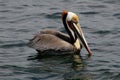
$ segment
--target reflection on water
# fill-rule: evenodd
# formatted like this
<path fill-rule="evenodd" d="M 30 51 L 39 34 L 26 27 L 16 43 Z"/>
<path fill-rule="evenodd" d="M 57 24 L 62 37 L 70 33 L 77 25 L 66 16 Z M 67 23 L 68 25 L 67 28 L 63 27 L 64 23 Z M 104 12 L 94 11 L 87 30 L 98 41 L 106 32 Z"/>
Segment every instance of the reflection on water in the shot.
<path fill-rule="evenodd" d="M 66 76 L 65 75 L 65 80 L 93 80 L 93 78 L 91 74 L 89 73 L 85 73 L 87 72 L 83 69 L 86 67 L 85 60 L 83 59 L 82 58 L 79 54 L 73 54 L 72 57 L 72 65 L 71 65 L 73 69 L 74 70 L 70 72 L 65 74 Z"/>
<path fill-rule="evenodd" d="M 76 72 L 67 73 L 65 77 L 64 76 L 64 80 L 94 80 L 91 74 L 87 73 L 81 73 L 76 71 Z"/>
<path fill-rule="evenodd" d="M 84 66 L 84 64 L 80 55 L 76 54 L 74 54 L 72 60 L 73 64 L 72 62 L 72 65 L 75 70 L 81 70 Z"/>
<path fill-rule="evenodd" d="M 52 62 L 54 62 L 54 65 L 53 67 L 52 65 L 52 69 L 53 73 L 55 71 L 56 72 L 56 68 L 57 66 L 54 66 L 56 65 L 62 66 L 61 65 L 66 64 L 65 67 L 68 67 L 66 65 L 70 64 L 69 65 L 69 69 L 71 70 L 67 71 L 64 71 L 60 70 L 62 71 L 57 71 L 58 72 L 62 73 L 63 75 L 64 80 L 93 80 L 92 74 L 86 72 L 84 69 L 86 66 L 85 60 L 83 59 L 82 58 L 79 54 L 67 55 L 63 55 L 59 56 L 61 55 L 57 56 L 42 56 L 38 54 L 36 55 L 30 56 L 29 55 L 28 60 L 36 61 L 36 60 L 40 62 L 43 61 L 45 62 L 44 66 L 44 68 L 42 67 L 40 67 L 44 70 L 48 70 L 46 71 L 50 70 L 46 68 L 45 69 L 46 66 L 50 68 L 51 66 L 52 64 L 53 65 Z M 63 61 L 65 62 L 62 62 Z M 60 64 L 59 63 L 60 61 Z"/>
<path fill-rule="evenodd" d="M 68 55 L 61 55 L 57 56 L 58 55 L 55 56 L 51 55 L 52 56 L 48 55 L 49 56 L 45 55 L 43 56 L 38 54 L 37 55 L 29 56 L 28 55 L 28 60 L 36 60 L 41 61 L 39 60 L 50 58 L 54 59 L 55 57 L 58 59 L 59 57 L 60 59 L 60 61 L 63 57 L 64 56 L 64 58 L 67 57 L 68 59 L 72 64 L 71 63 L 71 68 L 75 69 L 73 70 L 78 70 L 78 71 L 83 69 L 84 67 L 84 62 L 82 58 L 79 54 Z M 56 60 L 56 59 L 55 59 L 55 60 Z"/>

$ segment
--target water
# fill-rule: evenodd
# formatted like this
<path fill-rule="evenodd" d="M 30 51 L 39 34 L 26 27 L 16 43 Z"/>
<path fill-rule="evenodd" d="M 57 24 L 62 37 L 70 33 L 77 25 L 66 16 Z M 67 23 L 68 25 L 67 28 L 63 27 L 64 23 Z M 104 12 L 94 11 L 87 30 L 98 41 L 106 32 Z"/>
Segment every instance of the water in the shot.
<path fill-rule="evenodd" d="M 120 80 L 120 45 L 120 0 L 73 0 L 75 1 L 69 0 L 51 0 L 0 0 L 0 80 Z M 29 48 L 27 45 L 28 41 L 33 37 L 33 35 L 43 29 L 48 28 L 59 30 L 65 32 L 61 19 L 61 11 L 64 10 L 68 10 L 74 12 L 78 14 L 80 18 L 80 23 L 90 47 L 91 47 L 93 53 L 92 57 L 88 60 L 84 59 L 81 63 L 77 64 L 73 64 L 73 59 L 69 56 L 54 56 L 42 58 L 38 58 L 37 53 L 34 49 Z M 83 58 L 87 53 L 83 48 L 82 52 Z"/>

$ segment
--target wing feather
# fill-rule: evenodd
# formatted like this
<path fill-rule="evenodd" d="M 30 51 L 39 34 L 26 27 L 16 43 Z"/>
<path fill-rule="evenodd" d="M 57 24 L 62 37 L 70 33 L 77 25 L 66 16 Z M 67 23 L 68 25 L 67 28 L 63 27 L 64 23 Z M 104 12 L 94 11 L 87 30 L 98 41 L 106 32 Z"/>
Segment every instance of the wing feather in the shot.
<path fill-rule="evenodd" d="M 40 33 L 35 35 L 33 39 L 30 40 L 29 45 L 31 47 L 37 50 L 38 51 L 42 52 L 45 51 L 53 50 L 56 51 L 60 51 L 73 52 L 74 50 L 74 46 L 68 42 L 70 41 L 69 38 L 70 40 L 69 36 L 63 33 L 61 35 L 61 32 L 55 31 L 51 30 L 53 31 L 49 30 L 46 30 L 41 32 Z"/>

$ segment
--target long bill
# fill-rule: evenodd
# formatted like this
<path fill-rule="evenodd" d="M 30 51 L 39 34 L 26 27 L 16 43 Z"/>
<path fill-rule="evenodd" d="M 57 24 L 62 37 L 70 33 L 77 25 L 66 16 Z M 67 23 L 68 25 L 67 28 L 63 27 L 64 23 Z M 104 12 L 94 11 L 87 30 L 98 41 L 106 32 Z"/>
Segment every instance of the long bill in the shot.
<path fill-rule="evenodd" d="M 88 56 L 91 56 L 92 54 L 92 53 L 85 38 L 82 30 L 79 24 L 75 25 L 77 24 L 73 23 L 74 28 L 73 26 L 73 28 L 75 33 L 78 37 L 82 43 L 83 46 L 84 44 L 84 46 L 88 52 Z"/>

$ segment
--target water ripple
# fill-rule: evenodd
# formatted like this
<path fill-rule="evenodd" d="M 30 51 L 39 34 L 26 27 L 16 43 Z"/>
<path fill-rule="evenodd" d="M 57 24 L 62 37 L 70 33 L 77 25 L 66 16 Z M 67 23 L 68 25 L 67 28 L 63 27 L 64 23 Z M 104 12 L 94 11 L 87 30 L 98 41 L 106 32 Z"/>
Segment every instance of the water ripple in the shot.
<path fill-rule="evenodd" d="M 51 19 L 58 19 L 59 18 L 60 20 L 61 16 L 61 13 L 60 12 L 56 12 L 58 13 L 48 14 L 47 13 L 46 18 Z"/>
<path fill-rule="evenodd" d="M 114 16 L 119 19 L 120 19 L 120 13 L 116 13 L 112 15 Z"/>
<path fill-rule="evenodd" d="M 92 15 L 99 14 L 99 12 L 91 11 L 87 12 L 80 12 L 80 14 L 88 15 Z"/>
<path fill-rule="evenodd" d="M 7 48 L 5 49 L 9 48 L 18 47 L 23 47 L 27 45 L 27 43 L 7 43 L 9 44 L 0 45 L 0 48 Z"/>
<path fill-rule="evenodd" d="M 74 1 L 70 0 L 53 0 L 52 2 L 47 0 L 44 1 L 40 0 L 1 0 L 0 3 L 0 80 L 120 80 L 120 53 L 119 55 L 120 47 L 120 20 L 120 0 L 78 0 Z M 64 10 L 68 10 L 77 13 L 80 18 L 80 23 L 82 27 L 84 33 L 89 45 L 92 50 L 93 54 L 91 58 L 88 60 L 82 60 L 82 65 L 78 71 L 76 67 L 81 65 L 79 65 L 73 66 L 73 61 L 71 56 L 57 56 L 41 57 L 43 58 L 38 57 L 35 50 L 27 46 L 28 41 L 32 38 L 35 33 L 39 32 L 39 30 L 46 29 L 46 28 L 59 30 L 63 32 L 67 33 L 63 26 L 61 19 L 61 11 Z M 85 51 L 83 46 L 81 55 L 83 55 L 82 57 L 87 54 L 86 49 Z"/>
<path fill-rule="evenodd" d="M 90 5 L 87 7 L 94 8 L 106 8 L 108 6 L 104 5 Z"/>

